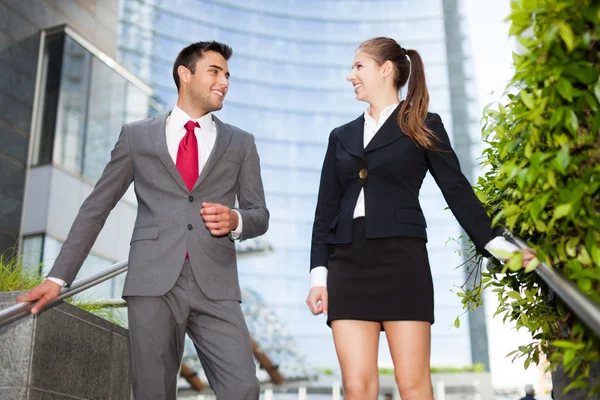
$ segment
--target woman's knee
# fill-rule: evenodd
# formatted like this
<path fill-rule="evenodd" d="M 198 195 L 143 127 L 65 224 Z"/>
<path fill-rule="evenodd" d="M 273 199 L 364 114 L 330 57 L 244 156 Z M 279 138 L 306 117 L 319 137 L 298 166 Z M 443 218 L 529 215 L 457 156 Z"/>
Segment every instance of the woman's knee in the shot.
<path fill-rule="evenodd" d="M 404 374 L 396 372 L 395 378 L 402 399 L 411 400 L 415 399 L 424 400 L 432 398 L 432 386 L 430 373 L 428 372 L 420 374 Z"/>
<path fill-rule="evenodd" d="M 344 396 L 352 398 L 367 398 L 359 396 L 371 396 L 378 392 L 378 377 L 372 378 L 363 377 L 359 378 L 348 379 L 344 378 L 343 383 Z"/>

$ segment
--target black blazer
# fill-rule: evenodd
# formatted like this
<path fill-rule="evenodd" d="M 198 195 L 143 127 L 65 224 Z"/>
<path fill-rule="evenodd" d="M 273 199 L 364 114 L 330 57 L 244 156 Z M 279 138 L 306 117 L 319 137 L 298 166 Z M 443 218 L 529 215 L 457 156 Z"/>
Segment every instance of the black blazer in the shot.
<path fill-rule="evenodd" d="M 458 159 L 453 151 L 446 131 L 438 114 L 428 113 L 426 123 L 439 140 L 435 142 L 439 151 L 429 151 L 420 147 L 401 131 L 397 123 L 398 106 L 364 149 L 364 115 L 349 123 L 335 129 L 331 132 L 323 166 L 313 229 L 311 255 L 311 268 L 328 265 L 329 245 L 351 243 L 353 214 L 361 188 L 364 188 L 366 227 L 367 238 L 379 238 L 401 236 L 426 238 L 426 222 L 419 203 L 419 191 L 428 169 L 440 188 L 446 201 L 459 222 L 480 252 L 489 257 L 484 247 L 495 235 L 491 227 L 491 221 L 468 181 L 461 171 Z"/>

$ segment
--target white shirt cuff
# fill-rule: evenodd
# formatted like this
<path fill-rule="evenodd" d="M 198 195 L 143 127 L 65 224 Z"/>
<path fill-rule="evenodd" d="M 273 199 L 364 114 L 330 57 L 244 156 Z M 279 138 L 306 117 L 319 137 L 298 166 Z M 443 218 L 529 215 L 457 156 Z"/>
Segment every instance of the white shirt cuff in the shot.
<path fill-rule="evenodd" d="M 237 241 L 240 237 L 242 232 L 243 226 L 243 222 L 242 217 L 239 211 L 235 209 L 232 210 L 238 214 L 238 225 L 236 229 L 230 232 L 231 238 L 232 239 Z"/>
<path fill-rule="evenodd" d="M 327 279 L 328 269 L 323 266 L 319 266 L 312 269 L 310 273 L 310 285 L 311 289 L 317 286 L 327 287 Z"/>
<path fill-rule="evenodd" d="M 486 244 L 484 248 L 496 258 L 502 260 L 506 259 L 509 255 L 515 251 L 519 250 L 519 247 L 513 244 L 508 241 L 502 236 L 498 236 L 493 239 Z"/>
<path fill-rule="evenodd" d="M 57 278 L 51 277 L 47 277 L 46 279 L 56 283 L 60 285 L 62 287 L 66 287 L 66 282 L 64 280 Z"/>

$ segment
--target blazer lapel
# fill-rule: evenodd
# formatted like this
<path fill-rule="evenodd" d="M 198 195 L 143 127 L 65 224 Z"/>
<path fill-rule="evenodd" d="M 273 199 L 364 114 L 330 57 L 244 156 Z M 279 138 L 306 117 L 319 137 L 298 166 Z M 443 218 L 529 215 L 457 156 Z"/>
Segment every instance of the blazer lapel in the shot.
<path fill-rule="evenodd" d="M 401 130 L 398 125 L 397 120 L 398 113 L 401 105 L 399 105 L 388 118 L 371 140 L 368 145 L 365 149 L 365 153 L 388 145 L 394 142 L 400 138 L 405 135 Z"/>
<path fill-rule="evenodd" d="M 196 189 L 206 177 L 214 167 L 228 146 L 232 136 L 232 130 L 225 124 L 221 122 L 218 118 L 213 115 L 213 119 L 215 123 L 217 133 L 215 143 L 208 159 L 201 171 L 199 176 L 192 190 Z"/>
<path fill-rule="evenodd" d="M 338 139 L 343 148 L 349 153 L 364 160 L 365 156 L 364 145 L 364 115 L 361 115 L 360 117 L 346 125 L 345 130 L 338 135 Z"/>
<path fill-rule="evenodd" d="M 171 175 L 183 189 L 187 192 L 188 190 L 178 170 L 169 153 L 166 140 L 166 121 L 169 114 L 166 114 L 151 121 L 148 128 L 152 142 L 158 157 Z"/>

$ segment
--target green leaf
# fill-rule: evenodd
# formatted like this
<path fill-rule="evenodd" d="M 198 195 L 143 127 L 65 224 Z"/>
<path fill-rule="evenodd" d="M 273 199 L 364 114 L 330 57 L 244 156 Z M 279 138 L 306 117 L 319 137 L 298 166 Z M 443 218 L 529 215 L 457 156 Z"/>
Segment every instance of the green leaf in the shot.
<path fill-rule="evenodd" d="M 566 115 L 566 126 L 573 135 L 577 135 L 578 134 L 579 126 L 579 120 L 576 113 L 571 109 L 568 109 Z"/>
<path fill-rule="evenodd" d="M 527 266 L 524 271 L 527 273 L 531 272 L 531 271 L 535 270 L 540 263 L 540 262 L 537 257 L 535 258 L 534 258 L 528 262 Z"/>
<path fill-rule="evenodd" d="M 581 263 L 585 265 L 590 265 L 592 262 L 591 258 L 585 247 L 582 247 L 577 258 L 577 260 Z"/>
<path fill-rule="evenodd" d="M 554 188 L 556 188 L 557 187 L 556 176 L 555 172 L 552 170 L 548 170 L 548 183 Z M 568 153 L 567 154 L 568 156 Z"/>
<path fill-rule="evenodd" d="M 587 382 L 578 380 L 571 382 L 570 384 L 566 386 L 563 393 L 567 394 L 570 390 L 577 389 L 583 389 L 587 388 Z"/>
<path fill-rule="evenodd" d="M 556 207 L 553 214 L 553 219 L 557 220 L 558 219 L 562 218 L 569 214 L 572 209 L 572 204 L 570 203 L 565 203 L 567 204 L 562 204 Z"/>
<path fill-rule="evenodd" d="M 547 226 L 545 222 L 540 219 L 536 219 L 535 221 L 534 219 L 534 223 L 537 231 L 542 232 L 546 232 L 547 230 Z"/>
<path fill-rule="evenodd" d="M 527 299 L 532 303 L 536 302 L 535 301 L 535 299 L 533 295 L 530 290 L 525 290 L 524 293 Z"/>
<path fill-rule="evenodd" d="M 519 214 L 521 212 L 521 208 L 517 205 L 515 204 L 511 204 L 503 209 L 505 218 L 506 217 L 508 217 Z"/>
<path fill-rule="evenodd" d="M 521 300 L 522 298 L 519 292 L 515 291 L 510 291 L 506 293 L 507 296 L 513 299 L 517 300 Z"/>
<path fill-rule="evenodd" d="M 586 346 L 582 344 L 578 344 L 565 340 L 556 340 L 551 342 L 551 344 L 556 347 L 568 349 L 572 349 L 579 350 L 583 349 Z"/>
<path fill-rule="evenodd" d="M 513 272 L 518 271 L 522 268 L 522 253 L 518 252 L 514 253 L 510 259 L 506 264 L 507 268 Z M 518 298 L 519 299 L 521 299 L 520 294 Z M 517 293 L 518 295 L 518 292 L 514 292 Z"/>
<path fill-rule="evenodd" d="M 588 278 L 583 278 L 578 280 L 578 285 L 581 290 L 585 293 L 587 293 L 591 292 L 592 288 L 592 281 Z"/>
<path fill-rule="evenodd" d="M 569 52 L 570 52 L 574 49 L 575 45 L 575 40 L 573 32 L 570 26 L 565 23 L 566 22 L 562 22 L 558 24 L 559 28 L 559 33 L 561 37 L 565 43 Z"/>
<path fill-rule="evenodd" d="M 566 78 L 562 77 L 558 79 L 557 89 L 558 91 L 561 96 L 570 102 L 574 101 L 573 100 L 574 89 L 572 85 Z"/>
<path fill-rule="evenodd" d="M 576 352 L 574 349 L 569 349 L 565 351 L 563 358 L 563 364 L 566 365 L 568 364 L 575 358 Z"/>
<path fill-rule="evenodd" d="M 561 149 L 557 154 L 556 158 L 555 158 L 557 166 L 563 174 L 566 173 L 567 168 L 569 165 L 571 160 L 570 155 L 570 150 L 568 146 L 564 145 Z"/>
<path fill-rule="evenodd" d="M 572 237 L 567 241 L 566 246 L 566 251 L 568 256 L 571 257 L 575 257 L 576 255 L 576 247 L 579 242 L 579 237 Z"/>
<path fill-rule="evenodd" d="M 575 63 L 568 65 L 565 69 L 565 74 L 569 75 L 576 78 L 581 82 L 587 85 L 591 84 L 598 78 L 598 74 L 594 68 L 589 64 L 584 62 L 582 63 Z"/>
<path fill-rule="evenodd" d="M 550 128 L 554 128 L 555 127 L 562 121 L 564 113 L 564 108 L 562 107 L 558 109 L 553 113 L 552 114 L 549 123 Z"/>
<path fill-rule="evenodd" d="M 594 93 L 599 103 L 600 101 L 600 78 L 596 83 L 594 87 Z"/>
<path fill-rule="evenodd" d="M 532 98 L 530 94 L 525 91 L 527 90 L 522 90 L 520 93 L 521 98 L 524 104 L 530 109 L 534 109 L 535 107 L 535 105 Z"/>
<path fill-rule="evenodd" d="M 460 326 L 460 321 L 459 317 L 457 317 L 454 322 L 454 326 L 457 328 L 461 327 Z"/>

